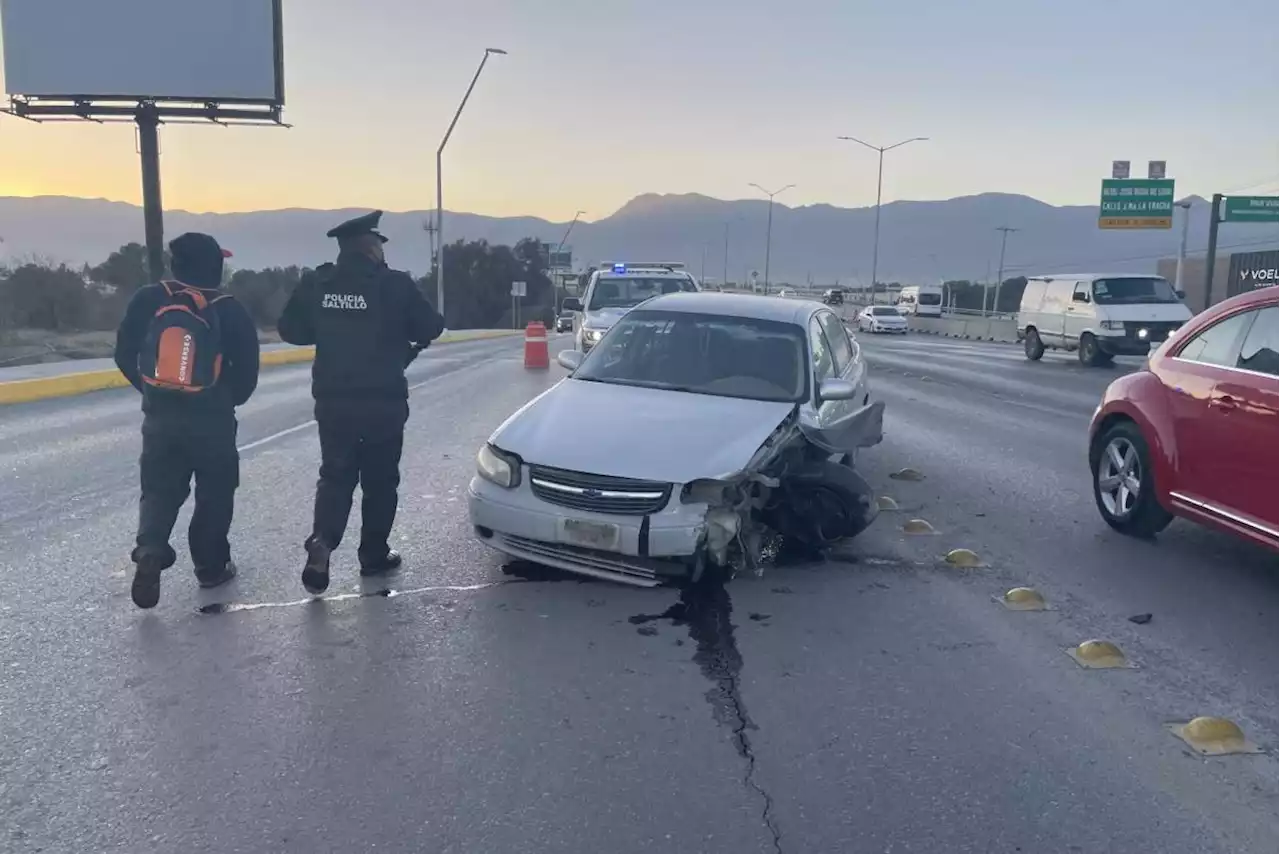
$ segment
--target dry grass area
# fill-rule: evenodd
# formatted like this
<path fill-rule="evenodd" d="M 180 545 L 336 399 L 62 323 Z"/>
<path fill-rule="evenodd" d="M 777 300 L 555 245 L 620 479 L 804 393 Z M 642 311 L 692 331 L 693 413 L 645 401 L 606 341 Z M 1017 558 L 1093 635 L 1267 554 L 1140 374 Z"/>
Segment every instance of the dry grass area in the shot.
<path fill-rule="evenodd" d="M 14 330 L 0 330 L 0 368 L 83 359 L 112 357 L 116 333 L 104 331 L 96 332 L 57 333 L 44 330 L 18 329 Z M 279 343 L 279 336 L 273 331 L 259 331 L 259 338 L 262 343 Z"/>

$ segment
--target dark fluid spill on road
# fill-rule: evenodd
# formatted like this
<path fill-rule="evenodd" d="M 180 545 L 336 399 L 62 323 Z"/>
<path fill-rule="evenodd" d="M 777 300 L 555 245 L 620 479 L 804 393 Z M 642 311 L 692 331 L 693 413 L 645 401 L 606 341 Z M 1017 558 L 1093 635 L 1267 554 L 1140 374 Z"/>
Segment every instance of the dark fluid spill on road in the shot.
<path fill-rule="evenodd" d="M 658 620 L 669 620 L 673 625 L 685 627 L 696 646 L 693 659 L 712 687 L 704 694 L 717 723 L 732 730 L 735 749 L 743 759 L 752 759 L 746 731 L 756 729 L 749 717 L 739 692 L 739 682 L 743 661 L 737 646 L 732 619 L 732 604 L 723 579 L 709 572 L 698 583 L 685 586 L 681 591 L 680 600 L 661 614 L 642 614 L 629 617 L 630 624 L 641 626 Z"/>

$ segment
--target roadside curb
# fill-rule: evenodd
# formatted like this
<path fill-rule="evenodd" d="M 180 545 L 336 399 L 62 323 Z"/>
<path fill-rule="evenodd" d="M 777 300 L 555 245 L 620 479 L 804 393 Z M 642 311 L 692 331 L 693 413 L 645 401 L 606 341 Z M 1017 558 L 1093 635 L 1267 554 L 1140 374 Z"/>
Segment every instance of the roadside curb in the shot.
<path fill-rule="evenodd" d="M 71 373 L 50 377 L 0 382 L 0 405 L 23 403 L 82 394 L 95 391 L 125 387 L 130 384 L 117 369 Z M 261 354 L 261 364 L 265 367 L 302 363 L 314 360 L 315 347 L 300 347 L 295 348 L 265 351 Z M 432 343 L 432 347 L 449 344 L 523 335 L 523 330 L 461 330 L 455 333 L 447 333 Z"/>

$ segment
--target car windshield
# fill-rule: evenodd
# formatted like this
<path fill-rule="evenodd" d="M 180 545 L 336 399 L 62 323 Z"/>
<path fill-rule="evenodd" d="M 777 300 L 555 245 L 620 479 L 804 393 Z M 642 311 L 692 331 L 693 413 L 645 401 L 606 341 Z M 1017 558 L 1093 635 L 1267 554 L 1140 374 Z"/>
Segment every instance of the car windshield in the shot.
<path fill-rule="evenodd" d="M 1175 303 L 1180 302 L 1173 288 L 1167 280 L 1159 277 L 1126 277 L 1098 280 L 1094 282 L 1093 289 L 1096 303 L 1106 305 L 1158 303 Z"/>
<path fill-rule="evenodd" d="M 710 395 L 769 401 L 800 401 L 808 394 L 808 363 L 804 330 L 791 323 L 709 314 L 640 310 L 626 314 L 591 352 L 573 375 L 573 379 L 624 385 L 632 385 Z"/>
<path fill-rule="evenodd" d="M 603 308 L 624 308 L 634 306 L 652 297 L 666 293 L 695 290 L 691 281 L 683 276 L 651 277 L 602 277 L 597 280 L 592 292 L 587 310 L 597 310 Z"/>
<path fill-rule="evenodd" d="M 941 295 L 936 293 L 922 293 L 919 297 L 919 304 L 924 305 L 941 305 Z"/>
<path fill-rule="evenodd" d="M 897 317 L 899 314 L 897 310 L 891 307 L 883 306 L 871 308 L 871 315 L 878 316 Z"/>

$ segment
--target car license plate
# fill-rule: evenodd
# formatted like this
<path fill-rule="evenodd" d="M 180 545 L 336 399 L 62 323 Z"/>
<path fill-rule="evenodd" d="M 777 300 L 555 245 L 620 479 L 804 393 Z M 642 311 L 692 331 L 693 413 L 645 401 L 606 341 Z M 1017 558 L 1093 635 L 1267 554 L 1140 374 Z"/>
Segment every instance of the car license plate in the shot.
<path fill-rule="evenodd" d="M 585 547 L 612 551 L 617 549 L 620 536 L 620 529 L 616 524 L 564 518 L 561 522 L 561 540 L 566 543 Z"/>

